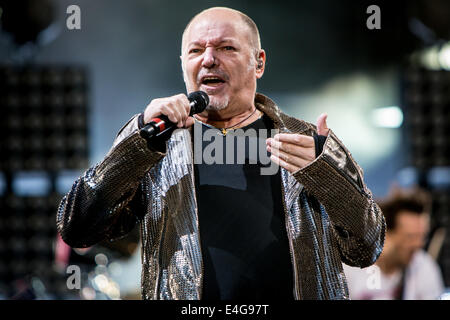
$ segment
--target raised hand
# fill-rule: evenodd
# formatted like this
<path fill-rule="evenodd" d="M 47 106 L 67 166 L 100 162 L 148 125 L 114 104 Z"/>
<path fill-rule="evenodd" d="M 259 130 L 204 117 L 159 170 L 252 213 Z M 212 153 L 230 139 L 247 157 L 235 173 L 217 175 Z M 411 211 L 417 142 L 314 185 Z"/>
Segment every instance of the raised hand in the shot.
<path fill-rule="evenodd" d="M 266 141 L 267 147 L 267 151 L 271 153 L 271 160 L 292 173 L 293 173 L 306 166 L 315 159 L 315 145 L 314 138 L 310 136 L 299 134 L 282 133 L 274 135 L 274 138 L 268 138 Z M 329 132 L 329 129 L 326 122 L 327 114 L 323 113 L 317 118 L 317 131 L 319 135 L 327 136 Z"/>

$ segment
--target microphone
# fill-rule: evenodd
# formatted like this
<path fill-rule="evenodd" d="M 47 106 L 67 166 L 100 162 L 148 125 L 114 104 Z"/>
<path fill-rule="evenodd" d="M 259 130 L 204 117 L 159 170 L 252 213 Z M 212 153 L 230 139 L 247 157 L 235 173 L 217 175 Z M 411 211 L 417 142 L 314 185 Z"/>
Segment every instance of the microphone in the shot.
<path fill-rule="evenodd" d="M 169 138 L 171 133 L 177 126 L 169 120 L 167 116 L 163 115 L 154 118 L 140 130 L 140 135 L 144 138 L 148 140 L 152 138 L 164 136 L 165 140 Z M 205 92 L 201 91 L 196 91 L 188 94 L 188 99 L 190 102 L 190 109 L 189 116 L 192 116 L 194 114 L 202 112 L 209 104 L 209 97 Z"/>

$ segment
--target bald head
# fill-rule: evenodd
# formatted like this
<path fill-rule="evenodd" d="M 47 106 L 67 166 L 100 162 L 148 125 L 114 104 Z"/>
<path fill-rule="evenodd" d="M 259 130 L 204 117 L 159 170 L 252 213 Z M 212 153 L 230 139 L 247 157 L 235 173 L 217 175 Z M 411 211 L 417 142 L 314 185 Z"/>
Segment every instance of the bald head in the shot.
<path fill-rule="evenodd" d="M 180 58 L 183 72 L 183 78 L 186 85 L 187 92 L 201 90 L 206 92 L 210 98 L 209 110 L 214 110 L 214 112 L 237 113 L 254 108 L 254 100 L 257 82 L 263 75 L 266 57 L 265 52 L 260 46 L 258 29 L 252 20 L 242 13 L 233 9 L 216 7 L 203 11 L 195 16 L 189 23 L 184 31 Z M 207 79 L 215 76 L 214 80 Z"/>
<path fill-rule="evenodd" d="M 186 43 L 186 37 L 189 33 L 192 25 L 202 18 L 207 16 L 220 18 L 220 17 L 228 19 L 230 21 L 236 21 L 236 23 L 242 23 L 242 24 L 248 32 L 248 37 L 251 47 L 253 47 L 255 54 L 257 54 L 261 48 L 261 45 L 259 31 L 254 21 L 249 17 L 240 11 L 229 8 L 223 7 L 214 7 L 202 11 L 192 18 L 185 28 L 183 33 L 182 40 L 181 54 L 183 54 Z"/>

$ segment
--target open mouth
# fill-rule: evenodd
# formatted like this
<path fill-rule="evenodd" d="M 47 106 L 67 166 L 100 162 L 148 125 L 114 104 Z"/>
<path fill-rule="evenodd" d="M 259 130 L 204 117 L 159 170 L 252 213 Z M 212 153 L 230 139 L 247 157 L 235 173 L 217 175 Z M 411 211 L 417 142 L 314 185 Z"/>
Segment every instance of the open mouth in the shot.
<path fill-rule="evenodd" d="M 201 80 L 201 84 L 208 86 L 218 86 L 221 84 L 225 83 L 225 81 L 221 78 L 217 76 L 203 76 Z"/>

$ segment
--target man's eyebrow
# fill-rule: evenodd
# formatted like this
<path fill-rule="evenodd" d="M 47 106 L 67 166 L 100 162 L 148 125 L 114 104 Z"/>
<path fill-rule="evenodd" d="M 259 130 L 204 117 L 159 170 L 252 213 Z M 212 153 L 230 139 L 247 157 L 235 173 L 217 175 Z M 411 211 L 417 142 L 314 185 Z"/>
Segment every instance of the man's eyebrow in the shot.
<path fill-rule="evenodd" d="M 218 45 L 228 42 L 234 43 L 234 40 L 230 38 L 228 38 L 220 40 L 217 44 Z M 204 41 L 195 41 L 190 43 L 189 42 L 188 47 L 191 46 L 192 46 L 196 45 L 201 46 Z"/>

